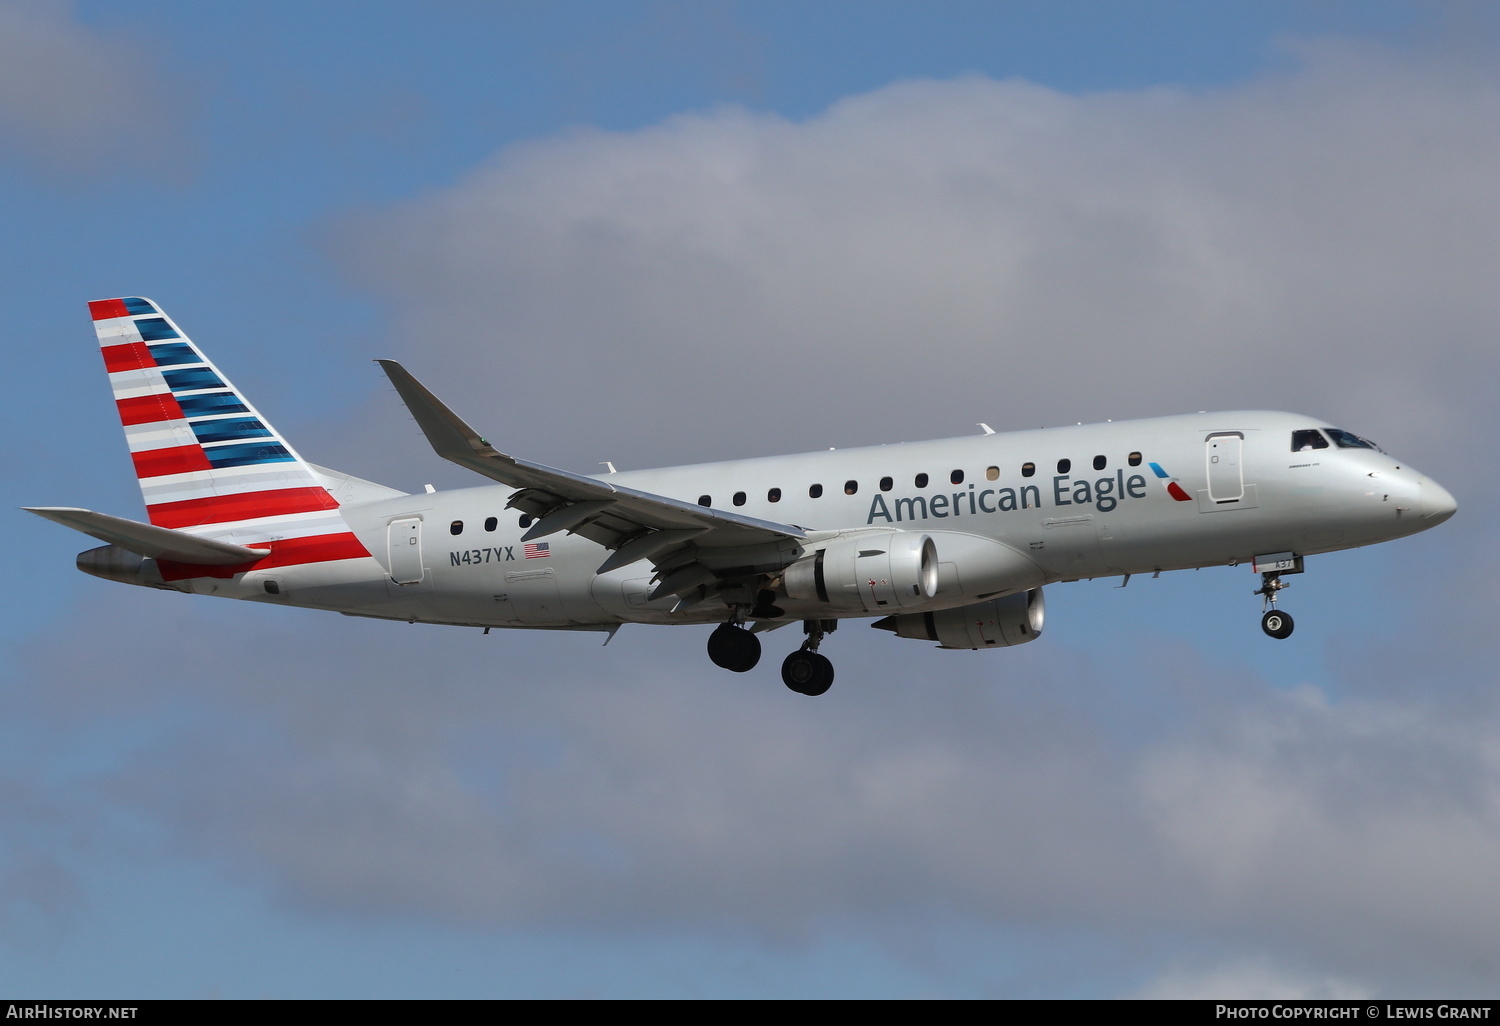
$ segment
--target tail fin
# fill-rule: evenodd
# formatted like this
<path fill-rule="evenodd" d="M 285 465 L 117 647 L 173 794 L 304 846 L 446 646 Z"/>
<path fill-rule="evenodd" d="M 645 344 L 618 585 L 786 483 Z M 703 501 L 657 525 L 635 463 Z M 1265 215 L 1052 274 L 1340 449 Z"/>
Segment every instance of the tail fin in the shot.
<path fill-rule="evenodd" d="M 369 554 L 345 524 L 335 499 L 295 451 L 153 302 L 142 298 L 118 298 L 89 303 L 107 371 L 152 525 L 243 545 L 272 548 L 268 561 L 279 564 L 362 557 Z"/>

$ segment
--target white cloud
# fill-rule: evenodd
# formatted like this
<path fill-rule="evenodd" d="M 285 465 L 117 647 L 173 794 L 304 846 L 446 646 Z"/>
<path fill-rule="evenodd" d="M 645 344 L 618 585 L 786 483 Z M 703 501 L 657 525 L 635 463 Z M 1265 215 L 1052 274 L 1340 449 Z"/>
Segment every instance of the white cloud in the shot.
<path fill-rule="evenodd" d="M 1279 969 L 1262 958 L 1217 966 L 1202 970 L 1174 967 L 1129 996 L 1133 998 L 1163 1000 L 1229 1000 L 1252 1001 L 1281 1000 L 1365 1000 L 1373 995 L 1371 989 L 1349 980 L 1315 976 Z"/>
<path fill-rule="evenodd" d="M 166 71 L 172 67 L 170 54 L 122 35 L 102 33 L 78 22 L 68 0 L 0 0 L 0 142 L 48 168 L 90 172 L 108 169 L 166 166 L 174 146 L 180 162 L 181 144 L 175 133 L 165 88 Z"/>
<path fill-rule="evenodd" d="M 455 187 L 347 225 L 340 254 L 392 309 L 399 346 L 418 372 L 493 433 L 578 460 L 679 461 L 957 433 L 983 418 L 1000 428 L 1242 406 L 1301 408 L 1418 452 L 1450 437 L 1495 371 L 1500 312 L 1490 283 L 1500 260 L 1500 199 L 1491 184 L 1500 173 L 1500 95 L 1493 73 L 1332 44 L 1305 50 L 1303 69 L 1230 90 L 1198 94 L 1167 89 L 1070 96 L 1017 80 L 908 81 L 843 101 L 804 123 L 733 108 L 682 116 L 634 133 L 584 130 L 509 148 Z"/>
<path fill-rule="evenodd" d="M 1448 995 L 1485 993 L 1500 958 L 1492 923 L 1500 891 L 1500 756 L 1494 712 L 1446 711 L 1409 698 L 1332 701 L 1311 687 L 1281 692 L 1250 675 L 1184 699 L 1182 684 L 1224 678 L 1224 669 L 1185 652 L 1152 650 L 1110 653 L 1107 674 L 1088 652 L 1054 644 L 995 654 L 941 654 L 866 630 L 840 642 L 840 687 L 817 703 L 788 694 L 769 671 L 735 678 L 707 667 L 694 632 L 629 628 L 606 650 L 594 638 L 422 628 L 151 596 L 112 596 L 85 612 L 95 652 L 110 651 L 112 673 L 63 634 L 36 649 L 22 707 L 59 737 L 147 735 L 73 783 L 57 833 L 104 806 L 155 827 L 170 850 L 223 866 L 303 910 L 511 929 L 537 926 L 759 935 L 795 945 L 838 923 L 883 936 L 894 922 L 946 920 L 1018 929 L 1090 931 L 1148 969 L 1170 936 L 1225 955 L 1217 969 L 1192 969 L 1177 943 L 1147 995 L 1332 996 L 1438 988 Z M 1175 725 L 1120 734 L 1120 722 L 1166 695 L 1188 712 Z"/>
<path fill-rule="evenodd" d="M 1230 716 L 1197 725 L 1194 735 L 1159 746 L 1139 763 L 1141 812 L 1152 821 L 1183 887 L 1194 895 L 1192 916 L 1206 928 L 1229 922 L 1245 935 L 1260 935 L 1277 950 L 1311 954 L 1349 974 L 1378 972 L 1383 980 L 1400 973 L 1415 949 L 1455 970 L 1454 980 L 1476 962 L 1493 967 L 1500 957 L 1493 930 L 1494 910 L 1500 906 L 1500 753 L 1493 716 L 1469 719 L 1412 703 L 1348 699 L 1332 705 L 1310 687 L 1256 704 L 1238 703 Z"/>

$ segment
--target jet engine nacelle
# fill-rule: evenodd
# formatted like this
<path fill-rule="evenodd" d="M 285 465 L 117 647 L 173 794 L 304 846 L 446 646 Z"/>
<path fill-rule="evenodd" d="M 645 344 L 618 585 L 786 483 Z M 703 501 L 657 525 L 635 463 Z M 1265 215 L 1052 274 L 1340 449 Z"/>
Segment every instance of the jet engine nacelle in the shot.
<path fill-rule="evenodd" d="M 1044 604 L 1042 588 L 1035 589 L 991 601 L 929 612 L 892 615 L 875 622 L 872 626 L 895 632 L 899 637 L 938 642 L 940 649 L 980 649 L 1018 645 L 1034 640 L 1041 634 L 1044 621 Z"/>
<path fill-rule="evenodd" d="M 897 530 L 860 533 L 836 538 L 812 554 L 789 565 L 784 572 L 784 585 L 789 598 L 826 604 L 834 610 L 875 612 L 925 605 L 936 595 L 938 587 L 938 560 L 936 546 L 931 537 L 924 533 Z"/>

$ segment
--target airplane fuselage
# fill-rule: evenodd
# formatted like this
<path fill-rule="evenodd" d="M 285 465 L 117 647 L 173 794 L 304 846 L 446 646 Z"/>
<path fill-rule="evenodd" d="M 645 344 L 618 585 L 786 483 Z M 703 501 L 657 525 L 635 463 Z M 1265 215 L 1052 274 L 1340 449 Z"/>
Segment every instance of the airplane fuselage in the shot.
<path fill-rule="evenodd" d="M 812 551 L 821 532 L 923 531 L 938 537 L 939 587 L 930 608 L 964 605 L 1016 587 L 994 589 L 969 562 L 946 557 L 964 536 L 997 541 L 1035 565 L 1036 574 L 1018 579 L 1028 587 L 1061 581 L 1250 562 L 1257 555 L 1285 552 L 1300 556 L 1376 543 L 1421 531 L 1451 512 L 1451 496 L 1412 467 L 1371 447 L 1292 451 L 1293 432 L 1321 427 L 1317 420 L 1288 413 L 1254 411 L 1186 415 L 616 473 L 600 480 L 802 527 L 810 533 L 802 549 Z M 378 578 L 341 562 L 248 573 L 238 580 L 188 579 L 175 585 L 187 590 L 422 622 L 499 627 L 585 627 L 625 623 L 715 623 L 725 619 L 722 603 L 680 607 L 675 595 L 650 600 L 653 570 L 646 561 L 595 574 L 606 550 L 586 538 L 560 533 L 529 544 L 522 539 L 533 518 L 507 508 L 511 488 L 490 486 L 409 495 L 343 506 L 344 518 L 381 567 Z M 783 598 L 777 602 L 787 618 L 876 616 L 880 610 L 835 608 Z M 766 564 L 782 563 L 800 554 L 787 542 Z M 267 575 L 279 583 L 275 595 L 263 587 Z"/>

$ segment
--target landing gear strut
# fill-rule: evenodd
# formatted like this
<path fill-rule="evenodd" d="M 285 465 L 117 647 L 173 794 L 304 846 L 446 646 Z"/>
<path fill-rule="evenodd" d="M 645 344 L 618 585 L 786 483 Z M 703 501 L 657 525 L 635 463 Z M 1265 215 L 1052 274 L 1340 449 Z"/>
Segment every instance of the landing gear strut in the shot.
<path fill-rule="evenodd" d="M 803 626 L 808 638 L 799 649 L 788 656 L 782 666 L 782 678 L 787 687 L 794 692 L 809 696 L 820 696 L 830 688 L 834 678 L 834 669 L 830 660 L 820 654 L 817 650 L 824 636 L 837 628 L 837 620 L 805 620 Z"/>
<path fill-rule="evenodd" d="M 761 653 L 761 643 L 755 635 L 731 621 L 721 625 L 710 635 L 707 647 L 709 658 L 719 667 L 736 672 L 747 672 L 758 663 Z"/>
<path fill-rule="evenodd" d="M 1276 608 L 1277 593 L 1290 585 L 1281 580 L 1279 572 L 1264 572 L 1262 576 L 1262 587 L 1254 593 L 1263 597 L 1263 615 L 1261 621 L 1262 630 L 1269 636 L 1278 639 L 1285 639 L 1293 633 L 1294 622 L 1292 617 Z"/>

